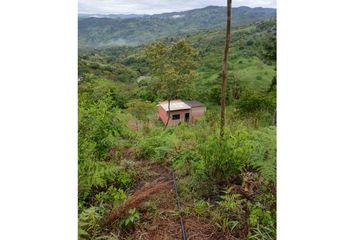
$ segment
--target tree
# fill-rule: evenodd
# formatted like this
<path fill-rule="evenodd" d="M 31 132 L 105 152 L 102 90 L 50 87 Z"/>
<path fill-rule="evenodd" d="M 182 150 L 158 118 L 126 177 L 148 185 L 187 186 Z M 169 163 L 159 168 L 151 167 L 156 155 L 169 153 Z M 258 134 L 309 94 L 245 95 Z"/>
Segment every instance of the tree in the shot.
<path fill-rule="evenodd" d="M 225 95 L 227 84 L 227 72 L 228 56 L 229 48 L 231 40 L 231 16 L 232 4 L 232 0 L 227 0 L 227 18 L 226 35 L 224 52 L 223 61 L 222 79 L 221 98 L 221 114 L 220 135 L 222 139 L 224 135 L 225 117 Z"/>
<path fill-rule="evenodd" d="M 229 74 L 228 79 L 228 83 L 229 87 L 227 99 L 228 97 L 229 101 L 233 101 L 240 98 L 241 92 L 241 83 L 240 79 L 236 73 L 234 72 L 231 74 Z"/>
<path fill-rule="evenodd" d="M 170 111 L 170 100 L 177 98 L 190 97 L 192 85 L 192 80 L 196 77 L 195 64 L 195 59 L 197 56 L 197 50 L 191 47 L 189 42 L 185 39 L 181 39 L 169 46 L 161 42 L 156 42 L 145 47 L 144 52 L 148 60 L 151 74 L 154 80 L 153 83 L 153 87 L 160 99 L 166 99 L 168 102 L 168 111 Z M 168 119 L 165 128 L 167 127 L 171 116 L 168 113 Z"/>
<path fill-rule="evenodd" d="M 152 112 L 153 112 L 154 106 L 151 102 L 138 100 L 132 100 L 127 104 L 128 106 L 128 111 L 138 120 L 136 123 L 138 129 L 138 121 L 144 122 L 143 123 L 146 128 L 147 126 L 150 118 L 149 118 Z"/>
<path fill-rule="evenodd" d="M 257 52 L 259 56 L 262 60 L 264 62 L 267 64 L 271 64 L 275 62 L 276 62 L 276 33 L 272 33 L 271 31 L 271 33 L 267 33 L 265 34 L 259 39 Z"/>

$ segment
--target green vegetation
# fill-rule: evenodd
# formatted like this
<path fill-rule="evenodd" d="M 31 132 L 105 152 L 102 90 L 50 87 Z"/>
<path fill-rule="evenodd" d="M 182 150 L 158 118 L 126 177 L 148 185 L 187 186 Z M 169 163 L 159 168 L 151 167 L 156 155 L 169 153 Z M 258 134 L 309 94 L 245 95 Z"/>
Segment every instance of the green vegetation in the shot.
<path fill-rule="evenodd" d="M 228 84 L 226 91 L 226 120 L 224 137 L 220 140 L 220 103 L 222 56 L 225 34 L 224 29 L 211 29 L 193 33 L 181 39 L 173 37 L 161 38 L 151 45 L 131 47 L 115 47 L 100 49 L 79 49 L 79 131 L 78 135 L 79 179 L 78 193 L 79 201 L 79 239 L 167 239 L 180 239 L 178 214 L 183 214 L 188 233 L 198 239 L 276 239 L 276 128 L 274 119 L 276 108 L 276 31 L 275 18 L 231 29 L 232 38 L 229 61 Z M 156 105 L 159 100 L 181 96 L 201 101 L 208 107 L 205 115 L 194 124 L 183 124 L 165 129 L 156 116 Z M 163 78 L 179 82 L 185 79 L 188 87 L 173 87 L 174 96 L 169 96 L 158 91 L 157 86 L 163 84 Z M 177 212 L 172 188 L 172 169 L 176 175 L 182 210 Z M 157 71 L 151 63 L 155 59 L 157 64 L 164 64 L 170 70 L 166 73 Z M 158 51 L 168 53 L 166 59 L 159 59 Z M 175 54 L 184 56 L 171 58 Z"/>
<path fill-rule="evenodd" d="M 211 6 L 202 9 L 198 9 L 177 13 L 168 13 L 128 18 L 124 18 L 109 16 L 102 18 L 96 18 L 92 17 L 86 18 L 79 18 L 79 45 L 82 47 L 91 47 L 126 46 L 136 46 L 140 44 L 144 44 L 163 37 L 173 37 L 184 36 L 187 34 L 192 34 L 199 30 L 222 28 L 226 20 L 226 11 L 224 7 Z M 232 9 L 234 17 L 233 22 L 233 26 L 241 26 L 274 17 L 276 13 L 275 9 L 263 8 L 256 8 L 241 7 Z"/>
<path fill-rule="evenodd" d="M 174 99 L 178 99 L 182 98 L 186 99 L 190 98 L 193 86 L 192 81 L 196 78 L 195 63 L 195 59 L 197 55 L 196 49 L 192 48 L 189 43 L 184 39 L 180 39 L 170 47 L 168 47 L 163 43 L 159 42 L 148 45 L 144 50 L 145 55 L 148 60 L 151 71 L 152 78 L 151 85 L 154 91 L 159 98 L 168 100 L 168 110 L 170 110 L 170 101 Z M 170 118 L 169 116 L 165 127 L 167 127 Z"/>

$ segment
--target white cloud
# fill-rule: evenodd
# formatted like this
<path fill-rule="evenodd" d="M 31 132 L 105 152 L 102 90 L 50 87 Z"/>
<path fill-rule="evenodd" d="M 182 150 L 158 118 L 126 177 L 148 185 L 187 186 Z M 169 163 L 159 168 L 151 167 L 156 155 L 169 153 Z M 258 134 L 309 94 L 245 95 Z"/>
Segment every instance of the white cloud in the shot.
<path fill-rule="evenodd" d="M 183 11 L 197 8 L 201 8 L 212 5 L 221 6 L 226 6 L 226 0 L 187 0 L 183 1 L 179 0 L 112 0 L 79 0 L 79 13 L 100 13 L 135 14 L 151 14 L 167 12 L 179 11 Z M 233 2 L 233 7 L 241 6 L 258 7 L 269 7 L 276 8 L 276 0 L 238 0 Z"/>

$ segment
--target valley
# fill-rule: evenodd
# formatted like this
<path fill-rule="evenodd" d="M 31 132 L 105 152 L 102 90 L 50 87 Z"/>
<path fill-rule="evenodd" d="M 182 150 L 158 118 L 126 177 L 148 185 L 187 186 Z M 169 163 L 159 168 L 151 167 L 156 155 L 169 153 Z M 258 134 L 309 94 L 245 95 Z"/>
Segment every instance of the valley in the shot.
<path fill-rule="evenodd" d="M 86 17 L 79 19 L 78 93 L 79 122 L 78 127 L 78 172 L 79 239 L 139 239 L 154 240 L 181 239 L 181 217 L 189 239 L 231 240 L 235 239 L 276 239 L 276 26 L 275 9 L 235 8 L 229 53 L 226 95 L 226 118 L 225 137 L 220 137 L 221 70 L 225 37 L 225 7 L 209 7 L 180 13 L 170 13 L 146 16 L 100 18 Z M 166 128 L 157 115 L 157 103 L 171 97 L 199 101 L 206 105 L 206 113 L 194 123 L 184 123 Z M 173 183 L 175 179 L 180 205 L 176 204 L 177 195 Z M 173 95 L 169 93 L 180 89 Z"/>

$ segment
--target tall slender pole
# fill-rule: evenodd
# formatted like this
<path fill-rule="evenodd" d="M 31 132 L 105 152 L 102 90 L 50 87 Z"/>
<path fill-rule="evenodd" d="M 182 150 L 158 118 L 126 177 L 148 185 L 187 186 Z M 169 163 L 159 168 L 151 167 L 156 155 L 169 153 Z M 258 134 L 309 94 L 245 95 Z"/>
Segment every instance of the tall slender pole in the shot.
<path fill-rule="evenodd" d="M 170 101 L 171 101 L 169 98 L 168 103 L 168 111 L 167 112 L 168 118 L 164 128 L 165 131 L 166 129 L 167 128 L 170 121 Z"/>
<path fill-rule="evenodd" d="M 232 4 L 232 0 L 227 0 L 227 20 L 226 33 L 225 46 L 223 60 L 222 78 L 221 99 L 221 116 L 220 131 L 220 135 L 222 139 L 224 135 L 225 119 L 225 102 L 227 82 L 227 73 L 228 55 L 231 39 L 231 16 Z"/>

